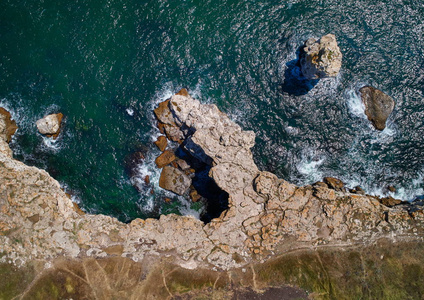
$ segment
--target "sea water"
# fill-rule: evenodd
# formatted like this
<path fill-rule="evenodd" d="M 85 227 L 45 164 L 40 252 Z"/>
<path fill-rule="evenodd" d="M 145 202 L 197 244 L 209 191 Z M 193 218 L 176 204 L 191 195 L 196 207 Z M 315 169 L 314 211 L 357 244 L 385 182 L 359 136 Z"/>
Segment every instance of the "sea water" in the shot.
<path fill-rule="evenodd" d="M 390 195 L 408 200 L 423 194 L 424 159 L 423 154 L 424 110 L 424 4 L 421 0 L 403 1 L 328 0 L 314 1 L 231 1 L 209 0 L 103 1 L 1 0 L 0 8 L 0 105 L 9 109 L 20 127 L 11 144 L 17 159 L 44 169 L 60 182 L 85 211 L 115 216 L 124 222 L 139 217 L 156 217 L 163 213 L 201 214 L 201 207 L 158 187 L 159 170 L 154 166 L 154 158 L 160 153 L 152 143 L 159 134 L 152 112 L 156 105 L 184 87 L 203 103 L 214 103 L 245 129 L 256 132 L 256 145 L 252 150 L 259 167 L 297 184 L 309 184 L 328 176 L 338 177 L 350 186 L 359 185 L 369 193 L 384 195 L 389 184 L 398 190 Z M 306 39 L 329 34 L 335 34 L 343 55 L 342 69 L 338 77 L 312 82 L 303 81 L 296 63 L 298 49 Z M 377 132 L 365 117 L 357 90 L 364 85 L 372 85 L 393 97 L 397 103 L 384 131 Z M 35 121 L 47 114 L 61 112 L 65 115 L 62 133 L 56 142 L 37 133 Z M 146 159 L 131 167 L 134 173 L 128 174 L 128 158 L 135 152 L 142 152 Z M 143 186 L 146 174 L 150 179 L 150 186 Z"/>

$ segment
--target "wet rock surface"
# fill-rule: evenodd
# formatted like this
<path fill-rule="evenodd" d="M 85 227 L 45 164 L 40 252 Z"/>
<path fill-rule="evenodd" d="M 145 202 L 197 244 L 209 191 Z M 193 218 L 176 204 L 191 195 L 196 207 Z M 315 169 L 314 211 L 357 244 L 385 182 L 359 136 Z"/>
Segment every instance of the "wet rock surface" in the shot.
<path fill-rule="evenodd" d="M 335 77 L 340 71 L 342 60 L 342 54 L 337 44 L 336 37 L 332 34 L 327 34 L 319 39 L 311 38 L 306 41 L 300 55 L 300 63 L 303 76 L 308 79 L 317 79 L 331 77 Z"/>
<path fill-rule="evenodd" d="M 370 86 L 365 86 L 360 89 L 361 98 L 365 106 L 365 113 L 368 118 L 376 129 L 381 131 L 385 129 L 387 120 L 394 108 L 395 104 L 394 100 L 389 96 L 381 91 Z"/>

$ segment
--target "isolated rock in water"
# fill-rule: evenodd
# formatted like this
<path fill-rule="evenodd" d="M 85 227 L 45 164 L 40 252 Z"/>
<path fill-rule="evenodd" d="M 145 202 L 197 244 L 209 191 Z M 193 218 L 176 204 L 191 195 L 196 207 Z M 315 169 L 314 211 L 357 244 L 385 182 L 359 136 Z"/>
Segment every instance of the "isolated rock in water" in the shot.
<path fill-rule="evenodd" d="M 329 77 L 335 77 L 338 73 L 341 67 L 342 58 L 342 54 L 337 44 L 336 38 L 333 34 L 329 34 L 322 37 L 318 40 L 311 38 L 306 41 L 302 53 L 301 51 L 300 60 L 302 75 L 308 79 L 317 79 Z"/>
<path fill-rule="evenodd" d="M 392 98 L 381 91 L 370 86 L 365 86 L 359 90 L 361 94 L 361 98 L 365 106 L 365 113 L 374 126 L 378 130 L 384 130 L 386 126 L 386 121 L 392 112 L 394 108 L 395 103 Z"/>
<path fill-rule="evenodd" d="M 59 114 L 52 114 L 48 115 L 41 119 L 36 122 L 36 125 L 40 133 L 50 137 L 57 138 L 57 137 L 60 132 L 62 119 L 63 119 L 63 114 L 61 113 L 57 113 Z"/>
<path fill-rule="evenodd" d="M 170 166 L 165 166 L 162 171 L 159 181 L 159 186 L 164 189 L 171 191 L 177 194 L 182 195 L 187 191 L 191 184 L 191 180 L 188 176 L 178 169 Z"/>
<path fill-rule="evenodd" d="M 0 139 L 4 140 L 6 143 L 10 142 L 12 136 L 18 128 L 15 121 L 11 119 L 11 114 L 7 111 L 4 108 L 0 107 Z"/>

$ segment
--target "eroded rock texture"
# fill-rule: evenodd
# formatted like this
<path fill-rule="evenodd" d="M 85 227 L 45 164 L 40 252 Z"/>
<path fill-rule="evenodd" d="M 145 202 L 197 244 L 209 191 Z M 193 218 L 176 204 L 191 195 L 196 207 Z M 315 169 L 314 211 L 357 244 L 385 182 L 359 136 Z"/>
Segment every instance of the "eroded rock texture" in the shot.
<path fill-rule="evenodd" d="M 342 59 L 342 53 L 341 53 L 337 43 L 336 38 L 333 34 L 328 34 L 319 39 L 311 38 L 306 41 L 302 50 L 300 58 L 301 70 L 305 78 L 310 79 L 317 79 L 329 77 L 335 77 L 340 71 Z"/>
<path fill-rule="evenodd" d="M 172 215 L 162 216 L 158 219 L 134 220 L 128 224 L 124 224 L 109 216 L 84 214 L 79 213 L 56 181 L 45 172 L 12 159 L 7 153 L 0 152 L 0 252 L 4 253 L 0 261 L 23 262 L 34 259 L 48 259 L 60 256 L 73 257 L 99 257 L 120 256 L 139 261 L 148 256 L 172 255 L 180 266 L 191 269 L 201 266 L 229 269 L 243 265 L 255 259 L 263 259 L 275 253 L 283 253 L 287 250 L 306 246 L 368 244 L 385 237 L 391 240 L 404 239 L 421 240 L 423 235 L 424 215 L 420 203 L 385 206 L 374 197 L 351 193 L 344 189 L 330 189 L 326 183 L 309 186 L 299 187 L 279 178 L 272 173 L 259 171 L 253 160 L 250 149 L 254 145 L 255 135 L 252 131 L 244 131 L 215 106 L 202 104 L 188 95 L 187 91 L 182 91 L 160 105 L 161 112 L 156 114 L 168 138 L 179 141 L 184 148 L 211 167 L 209 175 L 221 189 L 229 194 L 229 209 L 206 225 L 193 217 Z"/>

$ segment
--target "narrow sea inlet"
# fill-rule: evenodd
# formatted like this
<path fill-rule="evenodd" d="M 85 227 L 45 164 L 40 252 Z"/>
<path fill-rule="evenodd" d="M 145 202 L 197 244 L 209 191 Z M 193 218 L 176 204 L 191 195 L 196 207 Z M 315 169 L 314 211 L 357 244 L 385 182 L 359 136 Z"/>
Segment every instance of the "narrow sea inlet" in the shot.
<path fill-rule="evenodd" d="M 406 201 L 424 194 L 423 120 L 424 64 L 424 3 L 418 0 L 408 1 L 325 1 L 127 1 L 35 1 L 5 0 L 0 3 L 0 105 L 10 110 L 19 127 L 11 145 L 16 157 L 26 163 L 45 169 L 64 186 L 85 211 L 115 216 L 123 222 L 173 212 L 200 215 L 201 206 L 162 190 L 158 184 L 160 171 L 153 162 L 160 152 L 153 144 L 159 134 L 153 112 L 156 105 L 184 87 L 203 103 L 214 103 L 245 129 L 256 132 L 256 146 L 252 149 L 258 166 L 296 184 L 309 184 L 328 176 L 339 178 L 352 187 L 359 185 L 368 193 L 380 195 L 388 194 Z M 318 37 L 332 32 L 337 38 L 343 57 L 342 70 L 336 78 L 319 80 L 312 85 L 301 78 L 296 62 L 298 48 L 310 37 Z M 384 131 L 376 131 L 365 117 L 358 90 L 365 85 L 374 86 L 392 97 L 397 103 Z M 44 115 L 61 111 L 65 115 L 63 131 L 55 142 L 37 133 L 35 122 Z M 138 189 L 133 186 L 147 175 L 150 179 L 150 188 Z M 143 161 L 132 160 L 134 153 L 143 153 Z M 395 186 L 396 192 L 388 192 L 387 186 Z"/>

